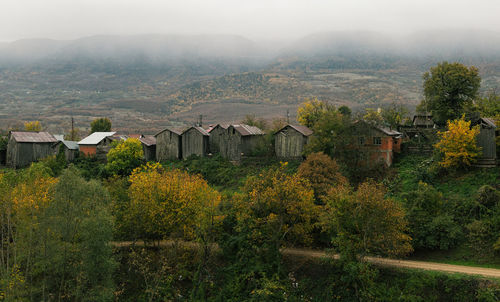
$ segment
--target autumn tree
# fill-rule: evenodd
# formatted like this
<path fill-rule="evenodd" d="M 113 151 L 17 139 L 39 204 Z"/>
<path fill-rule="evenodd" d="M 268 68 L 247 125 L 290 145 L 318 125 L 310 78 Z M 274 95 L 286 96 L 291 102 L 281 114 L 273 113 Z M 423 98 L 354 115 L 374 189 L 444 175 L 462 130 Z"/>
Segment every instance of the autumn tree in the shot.
<path fill-rule="evenodd" d="M 469 67 L 459 63 L 449 63 L 445 61 L 432 68 L 423 75 L 424 101 L 420 107 L 432 112 L 434 120 L 443 124 L 448 120 L 453 120 L 458 118 L 467 110 L 472 106 L 473 101 L 477 98 L 481 80 L 477 68 L 473 66 Z"/>
<path fill-rule="evenodd" d="M 38 121 L 29 121 L 24 123 L 24 130 L 27 131 L 31 131 L 35 132 L 42 131 L 42 126 L 40 122 Z"/>
<path fill-rule="evenodd" d="M 447 122 L 447 131 L 442 132 L 438 132 L 440 140 L 435 146 L 437 150 L 443 154 L 443 158 L 439 164 L 446 168 L 452 168 L 467 167 L 474 163 L 480 154 L 480 147 L 477 146 L 476 138 L 480 131 L 479 125 L 471 127 L 471 121 L 466 121 L 464 115 L 459 119 Z"/>
<path fill-rule="evenodd" d="M 336 111 L 334 106 L 325 101 L 321 101 L 316 98 L 312 99 L 308 99 L 303 103 L 299 107 L 297 111 L 297 119 L 301 125 L 311 128 L 313 128 L 318 121 L 322 118 L 324 114 L 330 111 Z"/>
<path fill-rule="evenodd" d="M 262 118 L 258 118 L 253 114 L 247 114 L 243 120 L 242 119 L 241 123 L 244 124 L 251 126 L 254 126 L 262 130 L 263 130 L 267 129 L 267 125 L 266 121 Z"/>
<path fill-rule="evenodd" d="M 201 176 L 189 174 L 179 170 L 166 170 L 159 164 L 149 163 L 145 166 L 135 169 L 129 177 L 130 185 L 128 191 L 130 203 L 126 213 L 122 214 L 123 220 L 121 224 L 129 229 L 135 230 L 135 239 L 156 240 L 172 237 L 195 238 L 207 241 L 216 215 L 216 209 L 221 197 L 217 191 L 211 188 Z"/>
<path fill-rule="evenodd" d="M 355 192 L 347 187 L 339 187 L 332 189 L 325 199 L 326 205 L 323 217 L 323 223 L 325 230 L 333 234 L 332 242 L 338 251 L 349 258 L 354 259 L 358 256 L 371 255 L 382 255 L 395 256 L 408 254 L 412 250 L 411 239 L 407 234 L 408 229 L 403 208 L 394 200 L 385 197 L 386 191 L 383 186 L 372 181 L 368 181 L 361 184 Z"/>
<path fill-rule="evenodd" d="M 111 131 L 111 127 L 112 127 L 111 121 L 107 118 L 103 117 L 105 118 L 98 118 L 93 120 L 90 125 L 91 127 L 91 133 L 98 132 L 107 132 Z"/>
<path fill-rule="evenodd" d="M 107 160 L 106 169 L 110 174 L 115 175 L 129 175 L 132 171 L 132 170 L 141 165 L 143 158 L 143 150 L 141 142 L 137 139 L 131 138 L 119 142 L 108 152 L 107 156 Z"/>
<path fill-rule="evenodd" d="M 387 126 L 391 128 L 389 129 L 397 129 L 398 126 L 403 124 L 403 123 L 407 118 L 408 120 L 408 115 L 409 111 L 408 111 L 407 107 L 402 104 L 400 104 L 392 103 L 391 105 L 383 109 L 381 113 L 384 123 Z"/>
<path fill-rule="evenodd" d="M 348 180 L 341 173 L 337 162 L 324 153 L 319 152 L 310 154 L 304 162 L 299 167 L 297 172 L 298 176 L 307 179 L 310 183 L 314 191 L 314 195 L 317 203 L 323 203 L 323 198 L 327 195 L 329 190 L 336 186 L 344 186 L 348 185 Z"/>
<path fill-rule="evenodd" d="M 363 116 L 363 120 L 369 124 L 376 126 L 382 126 L 384 121 L 384 119 L 382 115 L 382 110 L 379 108 L 375 109 L 371 108 L 366 108 L 366 112 Z"/>

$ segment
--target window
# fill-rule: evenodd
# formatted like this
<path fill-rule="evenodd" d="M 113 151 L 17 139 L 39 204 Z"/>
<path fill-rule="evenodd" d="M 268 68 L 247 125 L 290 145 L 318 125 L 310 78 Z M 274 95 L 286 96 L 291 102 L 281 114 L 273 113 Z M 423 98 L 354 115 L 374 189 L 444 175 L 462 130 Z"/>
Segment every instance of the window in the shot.
<path fill-rule="evenodd" d="M 373 137 L 373 144 L 376 145 L 381 145 L 381 137 Z"/>
<path fill-rule="evenodd" d="M 358 140 L 359 145 L 364 145 L 365 143 L 365 138 L 363 137 L 359 137 Z"/>

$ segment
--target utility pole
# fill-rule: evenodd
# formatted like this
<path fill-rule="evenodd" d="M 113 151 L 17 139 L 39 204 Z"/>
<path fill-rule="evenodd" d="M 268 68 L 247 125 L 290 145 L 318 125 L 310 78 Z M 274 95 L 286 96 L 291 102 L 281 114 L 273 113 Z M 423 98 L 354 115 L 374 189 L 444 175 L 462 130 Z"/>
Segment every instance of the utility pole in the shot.
<path fill-rule="evenodd" d="M 74 119 L 72 115 L 71 120 L 71 141 L 74 141 Z"/>
<path fill-rule="evenodd" d="M 286 116 L 287 124 L 291 123 L 290 122 L 290 116 L 289 109 L 287 109 L 287 114 Z"/>

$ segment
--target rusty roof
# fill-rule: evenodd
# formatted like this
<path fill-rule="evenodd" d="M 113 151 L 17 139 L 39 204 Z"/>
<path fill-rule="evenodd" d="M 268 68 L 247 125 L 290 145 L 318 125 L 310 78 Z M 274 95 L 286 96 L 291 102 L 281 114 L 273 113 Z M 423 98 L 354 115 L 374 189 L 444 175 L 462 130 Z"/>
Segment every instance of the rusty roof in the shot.
<path fill-rule="evenodd" d="M 156 138 L 154 136 L 150 135 L 141 135 L 141 137 L 139 139 L 144 145 L 149 146 L 156 145 Z"/>
<path fill-rule="evenodd" d="M 59 141 L 51 134 L 47 132 L 37 132 L 17 131 L 12 131 L 11 134 L 15 141 L 21 143 L 21 142 L 32 143 L 54 143 Z"/>
<path fill-rule="evenodd" d="M 288 127 L 290 127 L 297 131 L 303 135 L 305 136 L 309 136 L 313 134 L 313 131 L 307 127 L 305 126 L 299 125 L 295 125 L 289 124 L 287 125 L 275 133 L 277 133 Z"/>
<path fill-rule="evenodd" d="M 258 127 L 246 125 L 247 124 L 239 124 L 235 125 L 231 125 L 233 128 L 241 134 L 241 136 L 260 135 L 264 135 L 265 133 L 260 129 Z"/>

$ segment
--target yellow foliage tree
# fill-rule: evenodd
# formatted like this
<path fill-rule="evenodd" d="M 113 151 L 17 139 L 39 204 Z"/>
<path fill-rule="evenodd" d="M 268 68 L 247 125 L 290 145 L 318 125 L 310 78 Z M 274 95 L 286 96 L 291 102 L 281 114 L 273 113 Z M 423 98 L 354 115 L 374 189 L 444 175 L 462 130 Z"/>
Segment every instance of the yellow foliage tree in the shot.
<path fill-rule="evenodd" d="M 142 145 L 139 139 L 132 138 L 122 141 L 117 144 L 108 152 L 107 157 L 107 161 L 106 168 L 111 174 L 118 175 L 129 175 L 136 167 L 140 166 L 143 158 L 143 150 Z"/>
<path fill-rule="evenodd" d="M 271 169 L 255 177 L 249 178 L 243 188 L 243 193 L 235 195 L 235 203 L 238 208 L 238 218 L 240 225 L 251 230 L 253 240 L 260 244 L 267 243 L 277 251 L 283 245 L 287 242 L 297 242 L 308 243 L 311 239 L 310 235 L 313 225 L 313 220 L 317 215 L 318 207 L 314 203 L 314 195 L 308 181 L 295 174 L 291 176 L 285 172 L 286 163 L 277 169 Z"/>
<path fill-rule="evenodd" d="M 471 122 L 466 120 L 464 115 L 459 119 L 447 122 L 448 131 L 442 132 L 437 132 L 441 140 L 434 146 L 445 156 L 439 164 L 445 168 L 470 166 L 471 164 L 475 162 L 481 151 L 476 142 L 476 138 L 480 131 L 479 126 L 471 127 Z"/>
<path fill-rule="evenodd" d="M 136 235 L 138 239 L 162 239 L 172 236 L 183 236 L 188 239 L 197 238 L 205 240 L 207 236 L 207 230 L 211 229 L 216 220 L 216 210 L 221 198 L 220 194 L 209 186 L 201 176 L 189 174 L 179 170 L 165 170 L 159 163 L 149 163 L 144 166 L 138 168 L 133 171 L 129 178 L 131 184 L 129 188 L 130 207 L 124 215 L 125 223 L 135 224 Z"/>
<path fill-rule="evenodd" d="M 306 101 L 300 105 L 297 111 L 297 119 L 300 124 L 310 128 L 313 128 L 317 121 L 321 119 L 324 114 L 331 110 L 335 110 L 335 107 L 324 101 L 321 101 L 316 98 L 312 99 L 306 99 Z"/>
<path fill-rule="evenodd" d="M 40 122 L 38 121 L 29 121 L 31 122 L 26 122 L 24 123 L 24 127 L 25 131 L 34 131 L 34 132 L 38 131 L 42 131 L 42 127 Z"/>
<path fill-rule="evenodd" d="M 307 158 L 299 167 L 297 173 L 299 176 L 309 180 L 314 192 L 315 197 L 317 202 L 322 203 L 322 200 L 327 194 L 330 189 L 335 186 L 344 186 L 349 185 L 348 179 L 340 173 L 340 169 L 336 161 L 332 159 L 327 155 L 321 152 L 320 152 L 310 154 Z"/>

